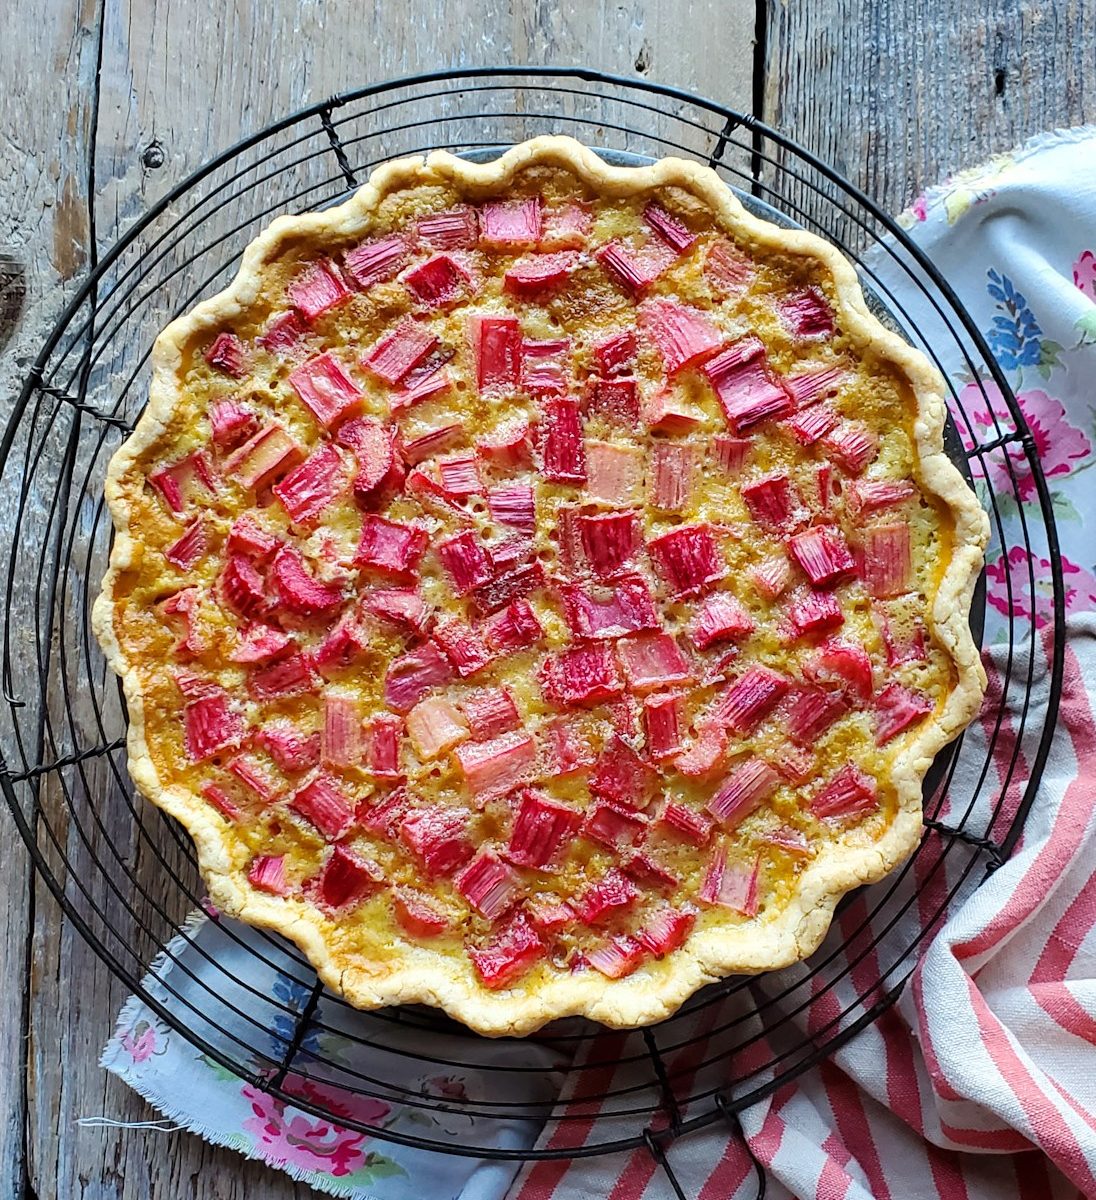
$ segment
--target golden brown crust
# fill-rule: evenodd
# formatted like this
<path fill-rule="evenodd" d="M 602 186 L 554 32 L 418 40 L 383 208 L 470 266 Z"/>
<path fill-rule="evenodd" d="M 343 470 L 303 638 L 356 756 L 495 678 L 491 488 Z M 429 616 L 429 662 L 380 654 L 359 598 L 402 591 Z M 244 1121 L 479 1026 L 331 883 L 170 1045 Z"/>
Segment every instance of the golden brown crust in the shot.
<path fill-rule="evenodd" d="M 150 401 L 134 433 L 112 460 L 104 487 L 117 532 L 108 573 L 94 610 L 94 627 L 111 666 L 122 678 L 130 715 L 128 746 L 130 775 L 145 796 L 183 823 L 194 839 L 211 898 L 223 912 L 290 937 L 308 955 L 324 982 L 364 1009 L 411 1001 L 436 1005 L 484 1035 L 524 1034 L 557 1017 L 580 1014 L 614 1027 L 633 1027 L 665 1018 L 700 986 L 731 973 L 764 971 L 789 965 L 813 952 L 825 934 L 838 899 L 849 889 L 878 879 L 909 855 L 921 835 L 921 782 L 936 753 L 965 727 L 979 707 L 986 680 L 967 620 L 988 534 L 988 521 L 969 488 L 943 451 L 944 384 L 924 357 L 882 326 L 868 311 L 854 269 L 835 248 L 809 233 L 778 228 L 749 215 L 713 171 L 692 162 L 671 158 L 643 168 L 614 168 L 572 138 L 541 137 L 515 147 L 490 164 L 473 164 L 443 152 L 386 164 L 344 205 L 321 213 L 279 218 L 247 248 L 239 273 L 229 288 L 171 324 L 155 342 Z M 144 702 L 138 674 L 124 653 L 114 626 L 115 582 L 139 552 L 121 482 L 163 432 L 176 404 L 184 349 L 197 332 L 215 330 L 244 311 L 262 292 L 265 271 L 286 243 L 348 238 L 368 231 L 369 216 L 388 192 L 414 183 L 453 182 L 471 198 L 495 193 L 533 163 L 562 166 L 604 197 L 626 197 L 669 185 L 684 188 L 708 206 L 726 228 L 748 244 L 818 261 L 833 275 L 840 324 L 858 347 L 894 364 L 909 380 L 919 401 L 915 431 L 922 491 L 946 506 L 955 528 L 953 552 L 944 567 L 932 609 L 937 636 L 953 660 L 957 679 L 942 708 L 902 749 L 892 765 L 898 812 L 879 840 L 866 849 L 831 843 L 805 868 L 791 902 L 765 921 L 700 930 L 666 960 L 649 963 L 627 978 L 610 981 L 593 972 L 549 978 L 534 990 L 521 987 L 491 993 L 442 957 L 415 945 L 379 974 L 366 964 L 341 962 L 328 943 L 330 920 L 305 901 L 268 897 L 247 885 L 219 820 L 197 795 L 161 781 L 146 740 Z"/>

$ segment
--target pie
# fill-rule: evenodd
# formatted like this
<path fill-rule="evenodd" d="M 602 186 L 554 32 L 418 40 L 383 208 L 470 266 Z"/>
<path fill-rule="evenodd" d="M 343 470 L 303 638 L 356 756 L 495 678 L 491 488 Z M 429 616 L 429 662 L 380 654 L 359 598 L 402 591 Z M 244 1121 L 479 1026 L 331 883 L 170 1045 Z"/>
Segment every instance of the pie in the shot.
<path fill-rule="evenodd" d="M 340 208 L 275 221 L 248 249 L 233 285 L 169 326 L 155 343 L 150 401 L 134 433 L 112 459 L 105 488 L 117 535 L 95 614 L 96 631 L 129 703 L 129 770 L 142 793 L 188 828 L 213 902 L 226 913 L 294 940 L 330 986 L 362 1009 L 413 1001 L 438 1006 L 483 1034 L 522 1034 L 569 1013 L 628 1028 L 664 1018 L 705 982 L 794 963 L 819 945 L 840 895 L 893 869 L 920 839 L 922 777 L 938 750 L 973 718 L 985 684 L 967 618 L 987 533 L 986 517 L 942 448 L 943 385 L 926 360 L 868 314 L 853 268 L 823 240 L 752 218 L 711 170 L 680 159 L 621 169 L 569 138 L 539 137 L 481 165 L 442 152 L 385 164 Z"/>

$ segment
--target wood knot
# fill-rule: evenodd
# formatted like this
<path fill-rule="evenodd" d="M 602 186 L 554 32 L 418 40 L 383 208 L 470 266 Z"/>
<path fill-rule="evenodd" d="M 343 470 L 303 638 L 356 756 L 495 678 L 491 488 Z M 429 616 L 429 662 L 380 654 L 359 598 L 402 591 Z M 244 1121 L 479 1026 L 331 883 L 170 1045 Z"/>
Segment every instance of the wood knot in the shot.
<path fill-rule="evenodd" d="M 0 250 L 0 349 L 4 348 L 10 340 L 24 308 L 26 293 L 25 269 L 22 264 L 8 253 Z"/>

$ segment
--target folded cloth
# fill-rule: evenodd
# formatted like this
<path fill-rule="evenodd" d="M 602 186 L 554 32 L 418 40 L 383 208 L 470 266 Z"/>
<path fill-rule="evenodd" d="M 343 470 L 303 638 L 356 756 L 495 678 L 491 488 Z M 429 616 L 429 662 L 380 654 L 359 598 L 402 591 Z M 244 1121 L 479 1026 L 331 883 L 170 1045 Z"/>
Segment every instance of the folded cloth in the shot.
<path fill-rule="evenodd" d="M 991 1198 L 1096 1195 L 1096 1079 L 1088 1052 L 1096 1036 L 1096 897 L 1089 888 L 1096 788 L 1096 726 L 1083 681 L 1096 679 L 1095 495 L 1081 475 L 1092 463 L 1091 379 L 1096 371 L 1096 129 L 1082 129 L 1045 138 L 921 196 L 901 220 L 959 293 L 1016 389 L 1053 491 L 1068 591 L 1069 639 L 1058 733 L 1018 849 L 979 889 L 969 853 L 947 855 L 946 842 L 898 882 L 883 914 L 872 914 L 869 892 L 846 907 L 818 958 L 833 959 L 816 1004 L 783 1013 L 785 1028 L 813 1035 L 841 1017 L 889 965 L 879 996 L 912 965 L 910 922 L 936 930 L 899 1002 L 824 1062 L 740 1114 L 750 1153 L 728 1122 L 714 1124 L 672 1141 L 667 1156 L 684 1195 L 712 1200 L 755 1194 L 754 1158 L 766 1167 L 769 1196 Z M 284 1169 L 320 1190 L 364 1200 L 446 1200 L 571 1200 L 580 1197 L 661 1200 L 671 1187 L 649 1150 L 538 1161 L 525 1167 L 455 1158 L 363 1136 L 268 1097 L 159 1019 L 152 1006 L 129 999 L 102 1062 L 180 1125 Z M 518 1073 L 501 1096 L 497 1073 L 416 1063 L 423 1036 L 412 1025 L 373 1036 L 373 1018 L 321 995 L 296 1060 L 309 1074 L 286 1076 L 285 1090 L 399 1134 L 526 1149 L 537 1129 L 516 1107 L 513 1121 L 456 1117 L 406 1103 L 407 1098 L 468 1098 L 536 1105 L 560 1093 L 563 1118 L 544 1126 L 535 1144 L 558 1153 L 636 1133 L 632 1110 L 657 1108 L 642 1035 L 605 1031 L 582 1046 L 570 1070 L 543 1046 L 482 1043 L 481 1062 L 543 1064 L 543 1074 Z M 993 834 L 1006 826 L 1027 782 L 1048 696 L 1048 643 L 1016 637 L 1048 622 L 1049 548 L 1038 537 L 1035 485 L 1011 442 L 972 460 L 977 483 L 1000 523 L 989 555 L 985 654 L 993 720 L 977 721 L 966 735 L 949 795 L 969 798 L 990 748 L 996 777 L 969 810 L 935 812 L 936 819 Z M 255 931 L 199 916 L 152 966 L 144 986 L 169 1012 L 184 1013 L 192 1033 L 235 1060 L 252 1053 L 258 1078 L 284 1056 L 298 1013 L 313 1000 L 302 966 Z M 771 1027 L 792 985 L 811 986 L 808 965 L 739 989 L 680 1018 L 665 1063 L 687 1094 L 734 1088 L 734 1078 L 763 1079 L 780 1037 Z M 970 379 L 970 364 L 904 272 L 909 261 L 877 249 L 866 263 L 865 283 L 879 282 L 930 346 L 949 350 L 939 365 L 959 384 L 969 421 L 957 421 L 969 449 L 1008 431 L 1007 410 L 991 383 Z M 363 1077 L 386 1081 L 366 1100 L 338 1086 Z M 431 1035 L 430 1056 L 462 1062 L 462 1041 L 447 1047 Z M 685 1120 L 711 1106 L 710 1096 L 686 1107 Z M 955 888 L 946 924 L 933 921 Z"/>

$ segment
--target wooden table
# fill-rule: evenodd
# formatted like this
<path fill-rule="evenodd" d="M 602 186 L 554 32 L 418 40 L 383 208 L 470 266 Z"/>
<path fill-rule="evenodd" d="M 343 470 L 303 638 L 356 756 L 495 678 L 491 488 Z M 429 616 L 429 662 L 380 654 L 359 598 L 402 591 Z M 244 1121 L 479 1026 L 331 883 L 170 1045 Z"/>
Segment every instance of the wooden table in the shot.
<path fill-rule="evenodd" d="M 557 0 L 415 0 L 373 5 L 356 0 L 237 0 L 224 8 L 188 0 L 39 0 L 0 6 L 0 256 L 0 395 L 9 403 L 46 331 L 97 255 L 150 204 L 212 154 L 284 113 L 364 82 L 443 67 L 512 62 L 586 65 L 694 89 L 781 127 L 894 210 L 926 185 L 1042 130 L 1096 119 L 1096 0 L 989 0 L 912 5 L 892 0 Z M 95 1064 L 124 992 L 63 919 L 51 896 L 34 879 L 10 822 L 0 819 L 0 1200 L 106 1198 L 229 1200 L 313 1195 L 310 1189 L 186 1134 L 76 1123 L 91 1116 L 135 1123 L 155 1116 L 144 1103 Z M 0 494 L 0 529 L 16 497 Z"/>

